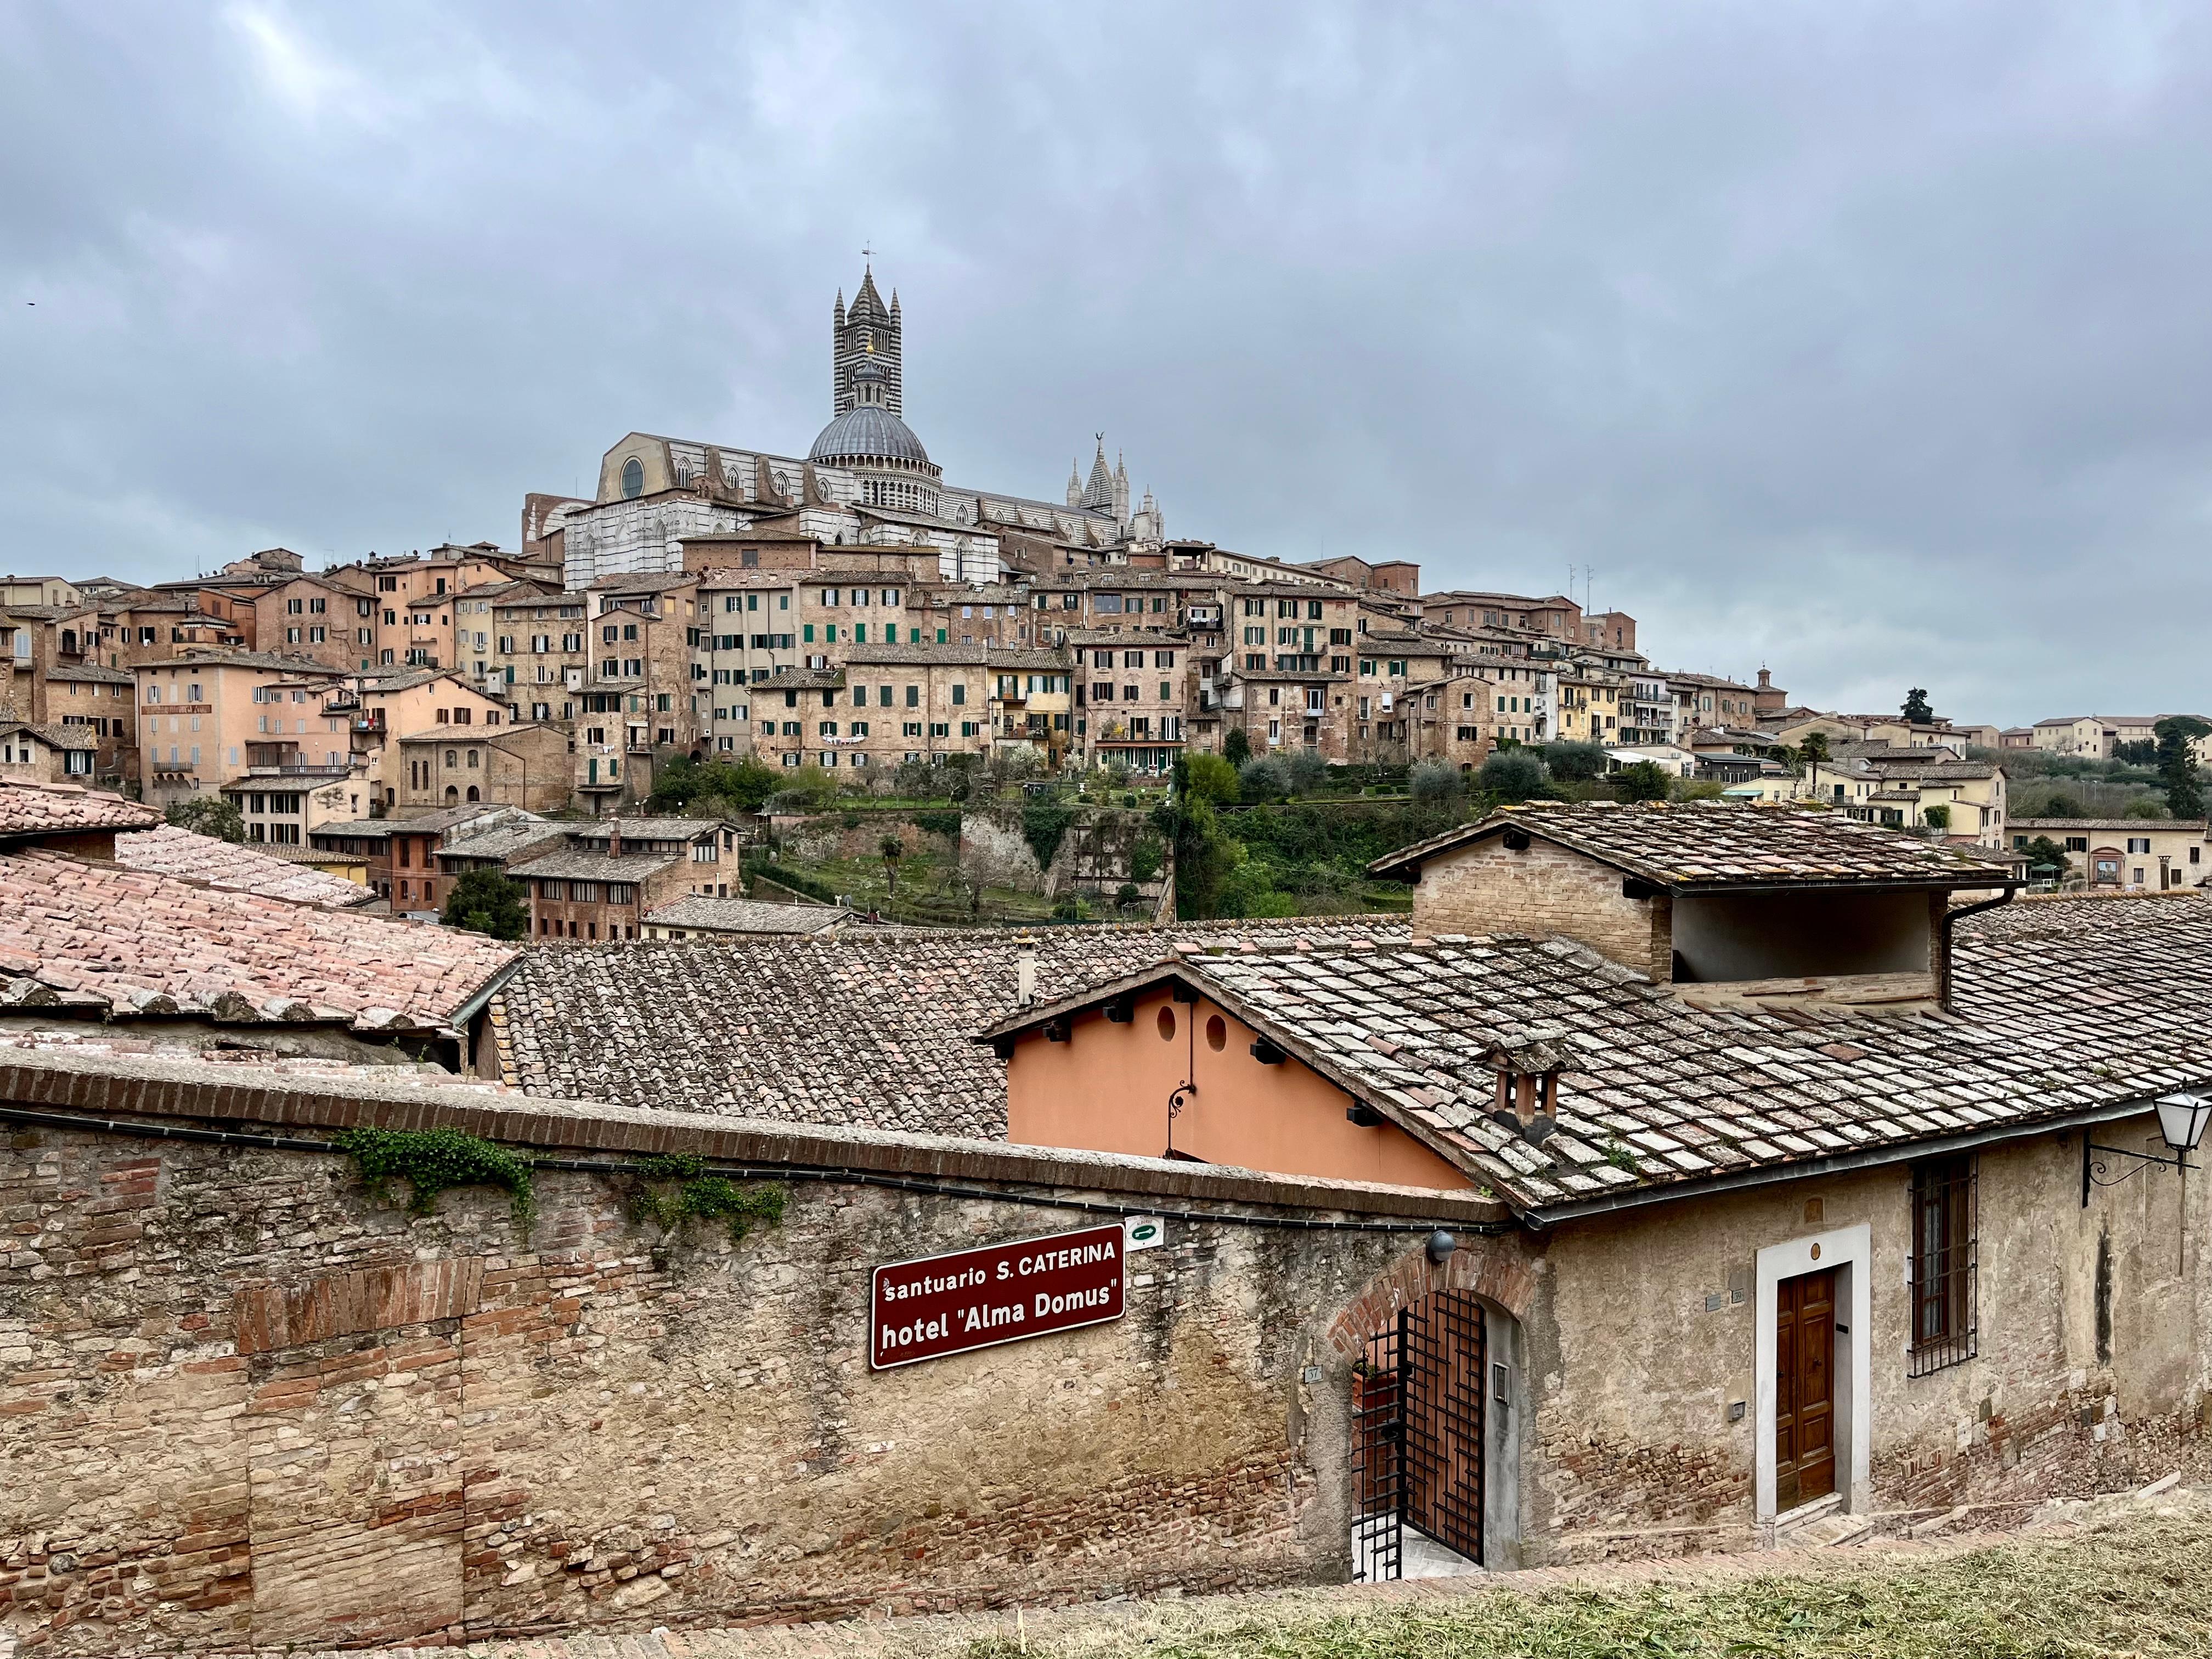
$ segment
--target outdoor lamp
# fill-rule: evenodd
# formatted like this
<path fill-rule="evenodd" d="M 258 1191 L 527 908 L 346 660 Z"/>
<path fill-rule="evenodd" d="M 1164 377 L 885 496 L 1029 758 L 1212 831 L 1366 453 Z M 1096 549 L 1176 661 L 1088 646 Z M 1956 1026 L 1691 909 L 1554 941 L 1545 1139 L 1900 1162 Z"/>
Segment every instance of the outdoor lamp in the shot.
<path fill-rule="evenodd" d="M 2187 1164 L 2187 1153 L 2197 1148 L 2212 1118 L 2212 1099 L 2178 1092 L 2153 1102 L 2162 1138 L 2173 1154 L 2172 1158 L 2096 1144 L 2089 1129 L 2083 1132 L 2081 1206 L 2087 1206 L 2092 1185 L 2108 1186 L 2124 1181 L 2149 1164 L 2172 1168 L 2179 1174 L 2197 1166 Z M 2130 1162 L 2114 1174 L 2106 1159 L 2112 1158 L 2125 1158 Z"/>
<path fill-rule="evenodd" d="M 2212 1118 L 2212 1101 L 2186 1094 L 2176 1094 L 2160 1098 L 2154 1103 L 2161 1133 L 2167 1145 L 2179 1155 L 2197 1148 Z"/>

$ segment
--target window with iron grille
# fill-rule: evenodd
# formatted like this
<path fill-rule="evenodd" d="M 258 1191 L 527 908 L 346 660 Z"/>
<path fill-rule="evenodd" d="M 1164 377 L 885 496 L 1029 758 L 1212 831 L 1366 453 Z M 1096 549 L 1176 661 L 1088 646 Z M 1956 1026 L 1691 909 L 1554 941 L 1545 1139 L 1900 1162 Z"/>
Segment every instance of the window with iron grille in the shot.
<path fill-rule="evenodd" d="M 1969 1154 L 1922 1164 L 1914 1167 L 1912 1195 L 1911 1313 L 1909 1376 L 1923 1376 L 1973 1358 L 1977 1352 L 1977 1170 L 1975 1158 Z"/>

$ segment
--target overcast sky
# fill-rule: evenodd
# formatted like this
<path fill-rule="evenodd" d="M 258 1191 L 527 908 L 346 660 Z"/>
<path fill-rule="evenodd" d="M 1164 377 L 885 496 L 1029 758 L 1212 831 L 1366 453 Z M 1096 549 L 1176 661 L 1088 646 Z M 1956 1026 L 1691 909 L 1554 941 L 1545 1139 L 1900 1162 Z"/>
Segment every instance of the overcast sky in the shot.
<path fill-rule="evenodd" d="M 515 544 L 525 491 L 588 492 L 600 453 L 634 428 L 800 453 L 829 415 L 829 309 L 872 244 L 878 283 L 904 300 L 907 416 L 950 479 L 1055 499 L 1101 428 L 1180 534 L 1291 559 L 1346 552 L 1419 560 L 1427 586 L 1563 591 L 1631 611 L 1659 665 L 1749 675 L 1764 662 L 1798 699 L 1849 709 L 1890 708 L 1920 684 L 1945 714 L 1995 720 L 2202 708 L 2212 482 L 2212 14 L 2201 5 L 1879 5 L 924 7 L 80 3 L 0 3 L 0 567 L 161 580 L 276 544 L 321 562 L 462 539 Z"/>

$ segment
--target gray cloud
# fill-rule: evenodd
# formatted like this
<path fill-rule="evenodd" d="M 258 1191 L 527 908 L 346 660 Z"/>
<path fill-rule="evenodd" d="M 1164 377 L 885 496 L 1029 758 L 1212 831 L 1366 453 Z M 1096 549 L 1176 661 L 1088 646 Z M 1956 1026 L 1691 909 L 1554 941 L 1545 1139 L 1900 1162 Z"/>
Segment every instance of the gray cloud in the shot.
<path fill-rule="evenodd" d="M 1163 500 L 1174 531 L 1294 558 L 1340 551 L 1420 558 L 1433 582 L 1553 591 L 1593 567 L 1596 602 L 1633 611 L 1662 665 L 1747 672 L 1765 660 L 1799 696 L 1879 708 L 1926 684 L 1945 713 L 2005 720 L 2212 704 L 2196 672 L 2211 495 L 2212 19 L 2186 7 L 961 8 L 288 6 L 89 8 L 0 0 L 0 464 L 12 566 L 158 579 L 278 542 L 321 557 L 514 534 L 522 493 L 587 485 L 601 450 L 633 427 L 796 449 L 826 418 L 828 304 L 870 238 L 908 307 L 908 415 L 951 477 L 1052 496 L 1097 426 Z"/>

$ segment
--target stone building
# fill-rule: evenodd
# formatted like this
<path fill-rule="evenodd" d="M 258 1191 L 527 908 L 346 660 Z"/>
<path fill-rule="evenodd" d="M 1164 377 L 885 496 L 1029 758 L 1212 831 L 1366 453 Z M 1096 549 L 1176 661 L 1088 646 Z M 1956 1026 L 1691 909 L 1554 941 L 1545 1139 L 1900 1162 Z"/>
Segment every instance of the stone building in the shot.
<path fill-rule="evenodd" d="M 737 824 L 712 819 L 668 818 L 605 819 L 568 830 L 566 846 L 511 867 L 510 873 L 531 889 L 532 937 L 586 941 L 640 939 L 647 915 L 683 895 L 743 897 L 743 833 Z"/>
<path fill-rule="evenodd" d="M 580 590 L 608 575 L 667 573 L 682 568 L 684 540 L 757 532 L 799 534 L 837 545 L 906 546 L 934 558 L 941 579 L 965 583 L 996 582 L 1005 568 L 1055 568 L 1128 557 L 1132 552 L 1160 547 L 1164 516 L 1148 490 L 1133 511 L 1126 471 L 1105 472 L 1102 434 L 1091 486 L 1072 486 L 1065 503 L 950 483 L 903 415 L 903 319 L 896 294 L 885 304 L 868 271 L 848 308 L 841 292 L 833 309 L 830 419 L 803 456 L 632 432 L 604 455 L 592 501 L 532 495 L 524 503 L 525 553 L 562 561 L 567 587 Z"/>
<path fill-rule="evenodd" d="M 1494 1569 L 1905 1529 L 1970 1503 L 2008 1504 L 2208 1472 L 2205 1196 L 2156 1157 L 2151 1102 L 2208 1068 L 2192 1020 L 2212 933 L 2201 896 L 2045 901 L 1960 916 L 1930 896 L 2007 884 L 1974 856 L 1823 814 L 1531 811 L 1405 853 L 1424 872 L 1416 917 L 1146 929 L 601 942 L 516 953 L 471 939 L 103 870 L 98 842 L 131 804 L 0 787 L 0 897 L 35 918 L 31 939 L 0 938 L 2 1192 L 40 1220 L 0 1264 L 0 1509 L 6 1633 L 40 1651 L 118 1653 L 462 1641 L 1328 1582 L 1451 1550 Z M 538 1161 L 483 1161 L 485 1185 L 422 1195 L 359 1160 L 357 1130 L 458 1129 Z M 958 1352 L 914 1355 L 929 1273 L 972 1273 L 976 1249 L 1025 1279 L 1103 1262 L 1070 1293 L 976 1297 Z M 1817 994 L 1770 1006 L 1740 979 L 1771 905 L 1790 951 L 1857 939 Z M 711 1191 L 749 1209 L 743 1227 L 684 1214 Z M 1814 934 L 1797 923 L 1858 901 L 1867 924 Z M 1919 975 L 1909 999 L 1852 997 L 1901 972 Z M 228 928 L 248 944 L 210 964 L 205 941 Z M 1918 921 L 1919 968 L 1887 963 Z M 148 933 L 87 927 L 120 910 Z M 105 1022 L 130 1008 L 129 1055 Z"/>

